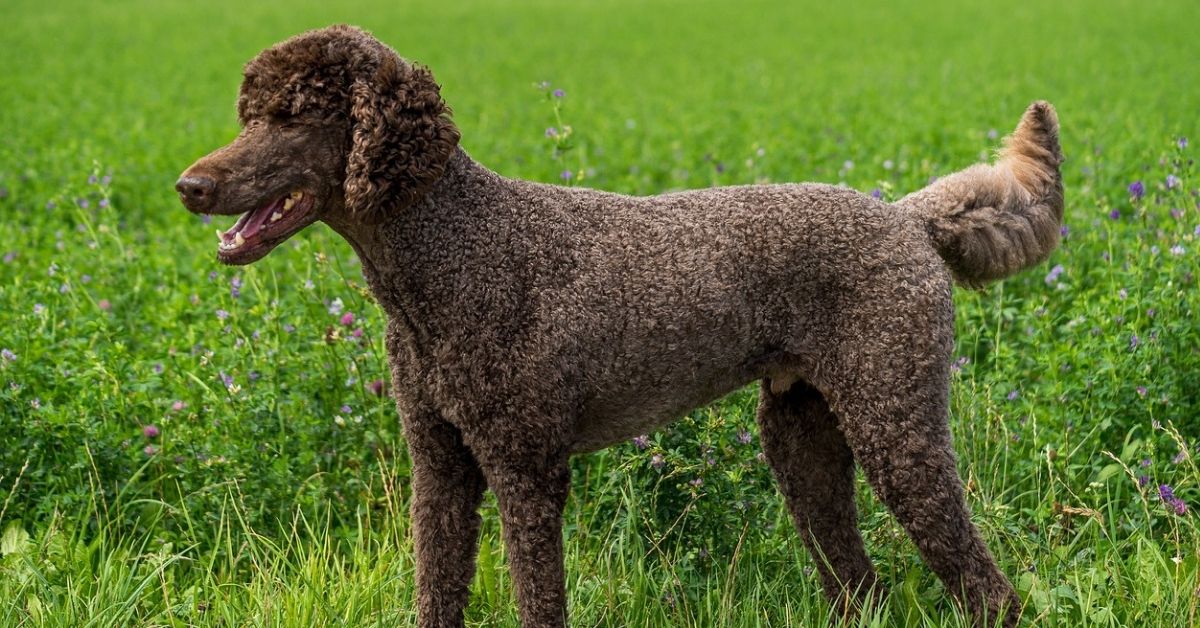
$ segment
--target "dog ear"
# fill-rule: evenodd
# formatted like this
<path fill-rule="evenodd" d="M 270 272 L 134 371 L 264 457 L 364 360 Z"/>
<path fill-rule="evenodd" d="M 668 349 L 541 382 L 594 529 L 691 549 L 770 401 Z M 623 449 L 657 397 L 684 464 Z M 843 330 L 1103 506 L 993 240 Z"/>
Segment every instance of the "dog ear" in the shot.
<path fill-rule="evenodd" d="M 380 222 L 389 212 L 410 206 L 440 177 L 460 138 L 460 133 L 450 118 L 450 114 L 430 71 L 395 58 L 387 58 L 370 79 L 359 77 L 351 85 L 352 144 L 348 158 L 345 182 L 345 201 L 351 214 L 366 223 Z"/>

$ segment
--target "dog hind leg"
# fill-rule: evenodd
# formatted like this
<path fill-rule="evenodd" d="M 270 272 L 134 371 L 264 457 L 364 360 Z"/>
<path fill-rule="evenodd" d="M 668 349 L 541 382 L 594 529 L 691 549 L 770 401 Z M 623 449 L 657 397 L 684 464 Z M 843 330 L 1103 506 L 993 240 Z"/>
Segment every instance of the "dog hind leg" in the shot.
<path fill-rule="evenodd" d="M 949 592 L 959 598 L 972 613 L 978 625 L 992 625 L 1001 618 L 1006 626 L 1016 625 L 1021 606 L 1014 589 L 998 567 L 970 518 L 957 468 L 948 423 L 948 366 L 936 359 L 923 369 L 916 362 L 907 369 L 895 369 L 889 378 L 869 373 L 857 378 L 858 386 L 842 388 L 850 393 L 835 396 L 833 405 L 854 456 L 880 500 L 888 507 L 916 545 L 923 559 L 943 582 Z"/>
<path fill-rule="evenodd" d="M 854 464 L 851 452 L 837 425 L 837 420 L 819 392 L 802 380 L 780 390 L 778 378 L 763 381 L 758 412 L 763 450 L 776 478 L 801 538 L 813 556 L 826 594 L 834 605 L 852 614 L 873 595 L 877 601 L 883 592 L 859 534 L 854 496 Z"/>

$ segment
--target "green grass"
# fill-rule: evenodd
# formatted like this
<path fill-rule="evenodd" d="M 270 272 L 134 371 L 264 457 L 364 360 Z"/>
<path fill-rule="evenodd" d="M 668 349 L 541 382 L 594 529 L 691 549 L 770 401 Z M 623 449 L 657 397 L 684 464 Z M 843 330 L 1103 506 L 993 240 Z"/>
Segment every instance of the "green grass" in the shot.
<path fill-rule="evenodd" d="M 668 2 L 442 2 L 300 3 L 11 2 L 0 44 L 0 347 L 16 358 L 0 358 L 0 626 L 408 625 L 414 623 L 407 461 L 394 407 L 369 386 L 386 375 L 382 314 L 366 295 L 350 248 L 322 227 L 311 229 L 251 268 L 230 269 L 215 264 L 212 229 L 180 208 L 171 185 L 184 166 L 237 134 L 234 102 L 241 65 L 263 47 L 304 29 L 341 21 L 360 24 L 436 73 L 473 157 L 503 174 L 552 181 L 569 168 L 583 185 L 632 193 L 757 181 L 827 181 L 897 196 L 986 155 L 1032 99 L 1052 100 L 1062 120 L 1069 234 L 1048 263 L 980 293 L 957 293 L 960 369 L 954 378 L 952 426 L 975 520 L 1025 601 L 1031 626 L 1196 625 L 1200 620 L 1200 419 L 1200 232 L 1195 146 L 1179 147 L 1180 136 L 1200 142 L 1199 4 L 1070 1 L 1040 6 L 938 2 L 865 4 Z M 753 445 L 740 444 L 739 432 L 753 429 L 753 392 L 744 390 L 654 436 L 645 451 L 629 445 L 578 459 L 566 525 L 571 620 L 579 626 L 822 626 L 832 614 Z M 903 534 L 860 481 L 861 525 L 891 597 L 864 625 L 968 625 Z M 517 624 L 494 504 L 489 500 L 469 621 L 475 626 Z M 556 158 L 545 128 L 570 124 L 575 148 Z M 534 86 L 544 80 L 566 91 L 560 110 Z M 1159 496 L 1166 484 L 1189 506 L 1177 516 Z M 1146 197 L 1132 200 L 1127 187 L 1140 179 Z M 357 320 L 341 326 L 335 300 Z"/>

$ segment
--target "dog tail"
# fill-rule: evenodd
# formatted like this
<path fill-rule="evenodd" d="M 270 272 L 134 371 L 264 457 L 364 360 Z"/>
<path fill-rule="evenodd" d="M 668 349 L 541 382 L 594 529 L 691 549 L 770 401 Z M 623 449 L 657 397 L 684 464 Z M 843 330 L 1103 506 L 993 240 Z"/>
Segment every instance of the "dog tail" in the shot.
<path fill-rule="evenodd" d="M 994 164 L 979 164 L 939 179 L 927 187 L 902 198 L 895 204 L 922 218 L 935 247 L 958 283 L 979 288 L 989 282 L 1004 278 L 1045 260 L 1058 243 L 1063 215 L 1063 188 L 1059 166 L 1064 161 L 1059 144 L 1059 127 L 1056 112 L 1051 104 L 1040 100 L 1029 106 L 1013 134 L 1006 138 Z"/>

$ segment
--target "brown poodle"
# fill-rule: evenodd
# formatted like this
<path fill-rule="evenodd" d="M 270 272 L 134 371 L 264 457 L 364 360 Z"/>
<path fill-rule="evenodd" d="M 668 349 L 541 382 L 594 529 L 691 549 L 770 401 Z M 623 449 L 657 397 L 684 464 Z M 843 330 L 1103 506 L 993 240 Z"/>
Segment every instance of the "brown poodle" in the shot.
<path fill-rule="evenodd" d="M 951 279 L 978 286 L 1043 261 L 1057 244 L 1063 208 L 1057 118 L 1044 101 L 1031 105 L 994 165 L 976 165 L 890 204 L 845 188 L 816 184 L 750 185 L 637 197 L 507 179 L 476 163 L 458 145 L 459 135 L 433 77 L 361 30 L 339 25 L 302 34 L 263 51 L 246 66 L 237 109 L 244 129 L 236 140 L 189 167 L 176 187 L 191 212 L 243 216 L 219 238 L 218 259 L 227 264 L 250 264 L 311 223 L 322 220 L 351 243 L 388 321 L 387 344 L 397 400 L 413 462 L 412 512 L 421 626 L 461 626 L 477 550 L 480 502 L 486 487 L 497 496 L 522 622 L 531 628 L 566 624 L 561 517 L 569 486 L 568 458 L 640 435 L 756 379 L 762 382 L 758 419 L 765 451 L 804 543 L 814 553 L 827 596 L 854 607 L 881 592 L 856 526 L 853 468 L 857 461 L 875 492 L 902 524 L 931 568 L 980 621 L 1016 622 L 1020 602 L 969 519 L 948 430 L 949 364 L 953 342 Z"/>

